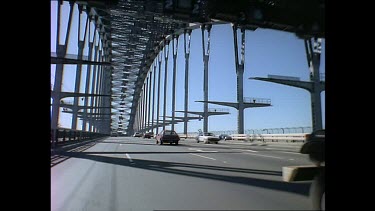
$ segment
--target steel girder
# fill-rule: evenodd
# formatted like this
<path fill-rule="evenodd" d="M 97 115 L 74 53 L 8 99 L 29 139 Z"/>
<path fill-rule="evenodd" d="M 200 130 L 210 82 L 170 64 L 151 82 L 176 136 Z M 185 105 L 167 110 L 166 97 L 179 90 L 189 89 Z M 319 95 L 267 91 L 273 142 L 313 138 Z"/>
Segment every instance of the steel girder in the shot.
<path fill-rule="evenodd" d="M 311 37 L 325 37 L 325 25 L 324 21 L 325 11 L 325 0 L 307 0 L 303 1 L 295 0 L 286 1 L 280 0 L 237 0 L 233 2 L 222 0 L 111 0 L 101 1 L 90 0 L 86 1 L 75 1 L 79 4 L 84 4 L 90 7 L 95 7 L 94 14 L 101 33 L 104 45 L 104 49 L 109 56 L 111 65 L 111 95 L 112 117 L 111 130 L 130 134 L 135 120 L 137 106 L 148 71 L 155 58 L 163 48 L 166 41 L 171 39 L 171 34 L 182 34 L 184 29 L 188 28 L 192 24 L 232 22 L 241 25 L 247 29 L 266 28 L 291 32 L 302 38 Z"/>

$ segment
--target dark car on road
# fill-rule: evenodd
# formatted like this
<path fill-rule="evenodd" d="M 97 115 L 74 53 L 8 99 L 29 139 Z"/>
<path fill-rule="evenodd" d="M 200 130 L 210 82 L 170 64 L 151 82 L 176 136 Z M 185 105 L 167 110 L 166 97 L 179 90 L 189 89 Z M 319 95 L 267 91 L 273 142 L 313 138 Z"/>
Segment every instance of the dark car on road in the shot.
<path fill-rule="evenodd" d="M 152 132 L 147 132 L 143 134 L 143 138 L 149 138 L 149 139 L 154 137 L 154 133 Z"/>
<path fill-rule="evenodd" d="M 156 144 L 158 144 L 162 145 L 164 143 L 171 143 L 169 144 L 176 143 L 174 144 L 178 145 L 180 138 L 178 134 L 173 130 L 164 130 L 157 134 L 156 139 Z"/>
<path fill-rule="evenodd" d="M 221 134 L 220 136 L 219 134 L 219 139 L 222 140 L 226 141 L 227 140 L 232 140 L 232 137 L 230 135 L 226 134 Z"/>
<path fill-rule="evenodd" d="M 142 133 L 138 132 L 135 132 L 133 136 L 134 137 L 142 137 Z"/>

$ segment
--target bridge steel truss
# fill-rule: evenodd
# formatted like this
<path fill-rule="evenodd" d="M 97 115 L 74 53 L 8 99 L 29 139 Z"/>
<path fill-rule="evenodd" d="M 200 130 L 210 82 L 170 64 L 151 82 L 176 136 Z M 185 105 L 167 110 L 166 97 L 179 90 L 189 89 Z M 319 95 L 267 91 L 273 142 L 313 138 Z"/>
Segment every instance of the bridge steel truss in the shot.
<path fill-rule="evenodd" d="M 51 52 L 51 64 L 56 64 L 56 69 L 54 85 L 51 96 L 53 99 L 51 129 L 57 129 L 60 108 L 65 108 L 65 112 L 72 113 L 72 129 L 76 129 L 77 117 L 83 120 L 82 130 L 108 134 L 112 131 L 130 135 L 136 130 L 148 130 L 179 122 L 185 122 L 184 131 L 187 132 L 187 99 L 185 103 L 185 113 L 183 120 L 177 120 L 172 111 L 172 121 L 166 120 L 165 99 L 160 99 L 160 91 L 167 86 L 161 86 L 160 81 L 162 73 L 161 68 L 164 52 L 165 74 L 167 73 L 168 54 L 169 44 L 174 45 L 180 35 L 189 35 L 189 42 L 185 41 L 186 75 L 185 82 L 187 78 L 191 30 L 215 24 L 234 23 L 246 30 L 254 30 L 259 27 L 291 32 L 304 39 L 314 37 L 324 37 L 324 18 L 325 0 L 290 1 L 272 0 L 240 0 L 235 3 L 221 0 L 114 0 L 98 1 L 92 0 L 84 1 L 59 1 L 59 5 L 69 2 L 71 11 L 76 6 L 80 12 L 78 28 L 78 55 L 67 54 L 67 50 L 71 31 L 72 12 L 68 14 L 69 22 L 64 41 L 60 36 L 60 30 L 61 12 L 58 16 L 56 52 Z M 75 91 L 71 93 L 61 92 L 63 71 L 66 64 L 77 64 L 76 75 Z M 80 83 L 82 71 L 82 65 L 86 65 L 87 76 L 85 86 Z M 61 99 L 68 96 L 74 97 L 73 103 L 69 104 L 62 103 Z M 159 120 L 161 100 L 164 100 L 163 121 Z M 81 24 L 81 13 L 85 13 L 87 18 Z M 177 49 L 173 49 L 174 70 Z M 187 84 L 185 84 L 185 99 L 187 96 Z M 83 105 L 79 104 L 79 99 L 85 100 Z M 84 53 L 84 48 L 88 48 L 88 53 Z M 175 71 L 171 78 L 175 78 Z M 172 110 L 175 105 L 172 101 Z M 81 92 L 83 86 L 85 91 Z M 157 107 L 155 112 L 155 103 Z"/>
<path fill-rule="evenodd" d="M 108 13 L 99 10 L 88 5 L 77 4 L 73 1 L 57 1 L 57 23 L 52 23 L 56 30 L 56 52 L 51 52 L 51 64 L 55 65 L 55 76 L 51 93 L 52 103 L 51 118 L 52 140 L 57 141 L 58 135 L 60 111 L 72 114 L 72 123 L 71 130 L 76 132 L 78 119 L 83 120 L 81 131 L 91 132 L 99 134 L 108 134 L 110 130 L 109 126 L 110 104 L 110 84 L 111 38 L 108 26 Z M 76 74 L 73 92 L 62 91 L 64 71 L 69 71 L 66 65 L 76 65 Z M 70 48 L 77 48 L 77 54 L 67 53 Z M 77 38 L 77 43 L 71 42 L 75 35 Z M 82 78 L 83 72 L 86 75 L 85 80 Z M 69 98 L 74 98 L 70 102 Z M 83 54 L 86 50 L 86 55 Z"/>

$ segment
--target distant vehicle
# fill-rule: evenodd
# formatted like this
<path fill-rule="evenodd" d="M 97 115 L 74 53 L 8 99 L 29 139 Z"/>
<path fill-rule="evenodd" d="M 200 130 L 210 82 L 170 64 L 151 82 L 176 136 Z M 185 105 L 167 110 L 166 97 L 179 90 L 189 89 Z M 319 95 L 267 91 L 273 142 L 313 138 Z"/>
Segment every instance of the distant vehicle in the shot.
<path fill-rule="evenodd" d="M 325 210 L 325 130 L 317 130 L 312 133 L 307 135 L 306 142 L 301 146 L 300 153 L 304 154 L 308 154 L 310 159 L 315 165 L 295 166 L 291 166 L 283 167 L 283 180 L 287 182 L 304 181 L 313 180 L 313 181 L 310 187 L 310 196 L 312 205 L 312 209 L 317 210 Z"/>
<path fill-rule="evenodd" d="M 143 138 L 149 138 L 149 139 L 154 137 L 154 133 L 152 132 L 147 132 L 143 134 Z"/>
<path fill-rule="evenodd" d="M 156 137 L 156 144 L 158 144 L 162 145 L 164 143 L 171 143 L 169 144 L 176 143 L 174 144 L 178 145 L 180 138 L 178 134 L 173 130 L 164 130 L 157 134 Z"/>
<path fill-rule="evenodd" d="M 134 137 L 142 137 L 142 133 L 138 132 L 135 132 L 133 136 Z"/>
<path fill-rule="evenodd" d="M 220 135 L 219 136 L 220 141 L 221 140 L 226 140 L 224 141 L 228 140 L 232 140 L 232 137 L 230 135 L 226 134 L 222 134 Z"/>
<path fill-rule="evenodd" d="M 220 141 L 219 137 L 210 132 L 203 132 L 201 133 L 196 137 L 197 143 L 202 142 L 206 144 L 213 143 L 218 144 L 219 140 Z"/>

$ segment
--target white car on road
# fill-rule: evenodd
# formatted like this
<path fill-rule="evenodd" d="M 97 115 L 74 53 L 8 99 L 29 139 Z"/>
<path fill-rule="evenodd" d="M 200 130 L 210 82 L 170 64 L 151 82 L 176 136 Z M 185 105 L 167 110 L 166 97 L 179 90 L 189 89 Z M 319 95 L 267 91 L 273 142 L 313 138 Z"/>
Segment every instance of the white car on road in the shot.
<path fill-rule="evenodd" d="M 220 138 L 214 134 L 209 132 L 204 132 L 202 133 L 201 133 L 196 137 L 197 143 L 202 142 L 206 144 L 213 143 L 218 144 L 218 143 L 220 140 Z"/>

